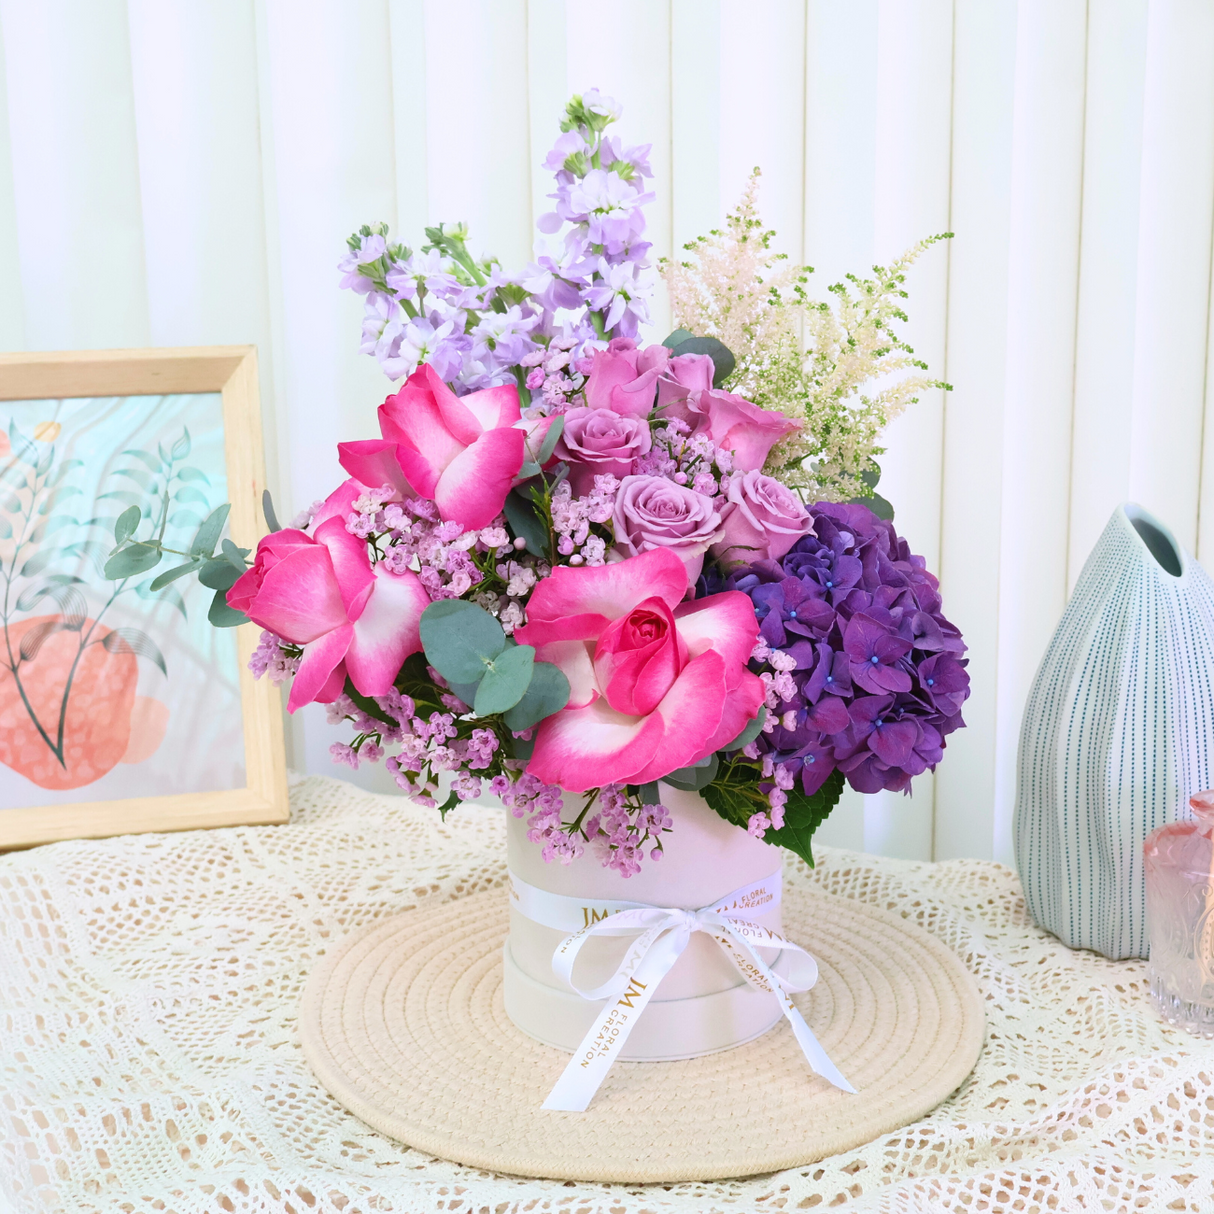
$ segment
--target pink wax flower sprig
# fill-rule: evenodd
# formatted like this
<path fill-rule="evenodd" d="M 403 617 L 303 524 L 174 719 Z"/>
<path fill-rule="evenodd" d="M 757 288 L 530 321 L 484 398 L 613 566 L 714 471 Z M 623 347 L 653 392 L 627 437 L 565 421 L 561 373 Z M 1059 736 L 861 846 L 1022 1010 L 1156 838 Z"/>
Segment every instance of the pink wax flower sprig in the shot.
<path fill-rule="evenodd" d="M 934 581 L 896 535 L 862 506 L 808 506 L 781 469 L 801 424 L 734 391 L 735 356 L 717 339 L 679 329 L 659 345 L 638 339 L 647 314 L 646 148 L 627 148 L 605 133 L 620 111 L 594 90 L 571 100 L 547 166 L 556 174 L 552 209 L 538 224 L 555 241 L 518 275 L 470 254 L 463 225 L 431 226 L 418 253 L 391 243 L 383 224 L 361 228 L 342 263 L 342 286 L 365 296 L 364 345 L 398 384 L 378 409 L 379 433 L 338 445 L 345 482 L 282 529 L 266 496 L 267 534 L 251 555 L 220 538 L 222 510 L 205 523 L 181 564 L 150 583 L 154 588 L 193 571 L 214 591 L 213 624 L 257 623 L 263 631 L 249 668 L 289 688 L 289 711 L 317 702 L 353 733 L 330 748 L 337 763 L 383 762 L 403 792 L 444 814 L 463 802 L 494 795 L 520 819 L 546 861 L 567 862 L 589 853 L 625 878 L 661 858 L 671 789 L 698 794 L 725 820 L 812 861 L 811 837 L 848 780 L 856 789 L 902 788 L 938 760 L 968 690 L 959 636 L 941 615 Z M 116 564 L 150 569 L 168 549 L 117 532 Z"/>

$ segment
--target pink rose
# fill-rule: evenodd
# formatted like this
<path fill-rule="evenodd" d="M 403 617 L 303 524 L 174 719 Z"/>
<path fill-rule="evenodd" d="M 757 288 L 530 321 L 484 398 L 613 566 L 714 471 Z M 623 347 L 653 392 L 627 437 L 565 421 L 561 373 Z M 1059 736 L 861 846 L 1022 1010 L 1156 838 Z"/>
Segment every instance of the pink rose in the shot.
<path fill-rule="evenodd" d="M 594 352 L 592 370 L 585 386 L 585 399 L 588 407 L 594 409 L 608 409 L 625 416 L 647 418 L 654 405 L 658 376 L 670 357 L 669 349 L 660 345 L 638 350 L 633 339 L 620 337 L 611 340 L 606 350 Z"/>
<path fill-rule="evenodd" d="M 716 366 L 708 355 L 687 354 L 671 358 L 662 370 L 657 380 L 657 406 L 662 407 L 684 401 L 692 394 L 712 389 Z M 664 416 L 669 414 L 668 408 Z"/>
<path fill-rule="evenodd" d="M 715 507 L 712 499 L 664 478 L 655 476 L 626 476 L 622 481 L 615 503 L 613 522 L 617 548 L 629 557 L 656 548 L 665 548 L 678 556 L 685 566 L 689 585 L 693 585 L 701 572 L 705 551 L 722 537 L 722 516 Z"/>
<path fill-rule="evenodd" d="M 569 679 L 571 694 L 568 706 L 541 722 L 527 770 L 542 780 L 576 792 L 613 782 L 644 784 L 703 759 L 735 738 L 763 704 L 763 683 L 745 667 L 759 631 L 749 597 L 733 590 L 680 605 L 688 582 L 683 564 L 671 551 L 659 548 L 623 561 L 596 567 L 559 567 L 536 587 L 527 606 L 529 623 L 514 634 L 520 643 L 536 646 L 536 659 L 557 664 Z"/>
<path fill-rule="evenodd" d="M 690 425 L 693 433 L 707 433 L 716 446 L 732 451 L 736 470 L 747 471 L 761 468 L 775 442 L 798 429 L 798 423 L 777 411 L 763 409 L 735 394 L 713 389 L 692 392 L 683 400 L 673 400 L 664 411 L 664 416 L 680 418 Z"/>
<path fill-rule="evenodd" d="M 567 410 L 564 428 L 556 446 L 556 453 L 570 464 L 569 478 L 575 496 L 583 496 L 593 489 L 595 475 L 608 474 L 624 478 L 631 472 L 634 461 L 651 449 L 651 437 L 649 425 L 644 419 L 620 414 L 605 408 L 578 408 Z"/>
<path fill-rule="evenodd" d="M 813 523 L 808 511 L 797 495 L 779 481 L 756 470 L 732 476 L 727 496 L 728 503 L 722 512 L 723 536 L 712 548 L 713 557 L 724 563 L 741 561 L 748 563 L 761 559 L 777 560 L 785 555 L 801 537 L 813 532 Z"/>
<path fill-rule="evenodd" d="M 521 427 L 517 387 L 510 385 L 494 387 L 457 397 L 428 363 L 423 363 L 396 394 L 388 397 L 378 412 L 383 439 L 340 444 L 339 455 L 343 468 L 365 484 L 393 484 L 402 496 L 419 496 L 434 500 L 443 519 L 460 522 L 467 530 L 486 526 L 500 513 L 513 480 L 523 464 L 525 432 Z"/>
<path fill-rule="evenodd" d="M 420 618 L 431 599 L 414 573 L 392 574 L 381 563 L 371 566 L 365 542 L 346 531 L 345 518 L 355 498 L 367 488 L 351 479 L 329 498 L 312 535 L 296 529 L 282 529 L 260 540 L 253 565 L 227 592 L 227 603 L 278 636 L 303 647 L 303 658 L 291 687 L 288 707 L 291 712 L 312 701 L 331 702 L 342 693 L 347 675 L 360 693 L 370 696 L 387 694 L 408 655 L 421 650 Z"/>

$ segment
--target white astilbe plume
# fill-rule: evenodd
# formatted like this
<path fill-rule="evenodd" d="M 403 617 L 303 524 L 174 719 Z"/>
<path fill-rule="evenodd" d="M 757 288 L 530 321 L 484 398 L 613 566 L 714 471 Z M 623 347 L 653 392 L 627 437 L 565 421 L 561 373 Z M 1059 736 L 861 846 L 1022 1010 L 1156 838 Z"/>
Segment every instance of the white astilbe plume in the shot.
<path fill-rule="evenodd" d="M 662 264 L 676 324 L 695 335 L 716 337 L 730 349 L 738 362 L 724 387 L 763 407 L 780 411 L 801 423 L 801 429 L 774 447 L 764 470 L 803 492 L 807 500 L 845 500 L 873 493 L 861 476 L 874 473 L 880 431 L 923 391 L 950 386 L 921 373 L 929 369 L 893 331 L 892 322 L 907 320 L 901 306 L 905 273 L 924 250 L 952 233 L 930 237 L 918 243 L 888 267 L 874 267 L 871 280 L 852 275 L 828 288 L 834 303 L 812 301 L 804 288 L 811 270 L 769 250 L 774 231 L 763 229 L 756 204 L 759 170 L 755 170 L 736 210 L 726 216 L 725 227 L 684 246 L 695 260 Z M 871 396 L 861 395 L 861 386 L 877 378 L 888 381 Z"/>

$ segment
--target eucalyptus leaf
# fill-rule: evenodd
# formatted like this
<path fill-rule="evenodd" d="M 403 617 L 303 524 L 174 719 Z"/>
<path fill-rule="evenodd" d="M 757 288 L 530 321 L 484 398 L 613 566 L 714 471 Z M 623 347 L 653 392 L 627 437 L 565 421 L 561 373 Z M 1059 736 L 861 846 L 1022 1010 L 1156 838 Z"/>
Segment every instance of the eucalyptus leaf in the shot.
<path fill-rule="evenodd" d="M 132 505 L 120 514 L 114 525 L 114 536 L 117 547 L 121 547 L 136 531 L 142 516 L 141 510 L 138 505 Z"/>
<path fill-rule="evenodd" d="M 427 661 L 450 682 L 469 683 L 478 681 L 486 672 L 487 665 L 506 649 L 505 635 L 496 619 L 477 605 L 459 599 L 449 599 L 431 603 L 423 612 L 420 623 L 420 634 Z"/>
<path fill-rule="evenodd" d="M 520 732 L 537 724 L 542 720 L 565 707 L 570 697 L 570 686 L 564 673 L 555 665 L 545 662 L 535 662 L 532 671 L 531 680 L 524 695 L 517 704 L 506 712 L 503 719 L 507 727 L 513 731 Z"/>
<path fill-rule="evenodd" d="M 511 738 L 511 745 L 512 751 L 515 758 L 524 761 L 529 761 L 532 756 L 534 750 L 535 742 L 534 738 L 529 739 Z"/>
<path fill-rule="evenodd" d="M 392 727 L 398 727 L 399 722 L 386 713 L 373 699 L 360 693 L 347 676 L 344 687 L 344 693 L 364 714 Z"/>
<path fill-rule="evenodd" d="M 208 613 L 208 620 L 215 627 L 234 627 L 248 622 L 248 618 L 244 613 L 229 607 L 226 601 L 226 590 L 217 590 L 212 600 Z"/>
<path fill-rule="evenodd" d="M 212 556 L 230 509 L 230 503 L 224 503 L 213 511 L 201 525 L 191 545 L 190 551 L 191 555 Z"/>
<path fill-rule="evenodd" d="M 203 561 L 199 574 L 199 581 L 205 587 L 224 593 L 234 585 L 241 575 L 241 571 L 225 558 L 208 558 Z"/>
<path fill-rule="evenodd" d="M 642 804 L 661 804 L 661 796 L 657 781 L 653 781 L 640 786 L 638 793 L 638 797 Z"/>
<path fill-rule="evenodd" d="M 151 583 L 149 588 L 153 591 L 158 591 L 173 581 L 199 568 L 203 562 L 196 560 L 192 560 L 186 563 L 176 566 L 160 574 Z"/>
<path fill-rule="evenodd" d="M 541 468 L 539 463 L 531 460 L 526 460 L 521 466 L 518 475 L 525 480 L 539 475 Z"/>
<path fill-rule="evenodd" d="M 504 510 L 508 523 L 515 536 L 525 539 L 527 550 L 534 555 L 542 557 L 547 555 L 549 542 L 548 531 L 535 505 L 517 492 L 511 492 L 505 499 Z"/>
<path fill-rule="evenodd" d="M 110 557 L 106 562 L 104 568 L 104 576 L 111 580 L 121 580 L 151 570 L 162 560 L 162 551 L 158 545 L 134 542 Z"/>
<path fill-rule="evenodd" d="M 716 754 L 712 754 L 698 764 L 677 770 L 662 777 L 663 781 L 673 787 L 687 791 L 700 791 L 715 779 L 719 768 L 719 763 Z"/>
<path fill-rule="evenodd" d="M 666 337 L 661 344 L 672 350 L 684 341 L 691 339 L 695 336 L 689 330 L 682 328 L 677 328 Z"/>
<path fill-rule="evenodd" d="M 480 681 L 468 683 L 449 682 L 450 692 L 471 708 L 475 700 L 477 690 Z"/>
<path fill-rule="evenodd" d="M 247 567 L 245 558 L 251 550 L 236 546 L 231 540 L 224 538 L 221 543 L 221 551 L 224 557 L 241 573 L 245 572 Z"/>
<path fill-rule="evenodd" d="M 688 337 L 672 348 L 672 356 L 680 356 L 690 354 L 708 355 L 713 361 L 714 367 L 713 387 L 719 387 L 735 369 L 736 361 L 732 352 L 718 339 L 710 337 Z"/>
<path fill-rule="evenodd" d="M 478 716 L 486 716 L 504 712 L 518 704 L 525 694 L 530 684 L 535 654 L 534 648 L 528 645 L 518 645 L 505 649 L 488 665 L 478 687 L 473 705 L 474 710 Z"/>
<path fill-rule="evenodd" d="M 735 739 L 720 749 L 724 752 L 729 753 L 740 749 L 754 741 L 759 735 L 766 721 L 768 711 L 766 705 L 760 705 L 757 716 L 751 720 Z"/>
<path fill-rule="evenodd" d="M 282 529 L 277 519 L 270 491 L 267 489 L 263 490 L 262 501 L 262 505 L 263 513 L 269 532 L 273 533 Z"/>

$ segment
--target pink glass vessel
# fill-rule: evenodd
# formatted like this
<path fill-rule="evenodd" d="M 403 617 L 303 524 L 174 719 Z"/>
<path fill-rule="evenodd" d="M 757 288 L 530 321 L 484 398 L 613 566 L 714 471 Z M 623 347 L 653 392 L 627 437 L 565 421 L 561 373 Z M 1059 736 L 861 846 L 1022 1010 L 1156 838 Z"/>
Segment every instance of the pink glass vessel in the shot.
<path fill-rule="evenodd" d="M 1195 794 L 1189 802 L 1194 818 L 1170 823 L 1151 831 L 1144 843 L 1147 921 L 1150 942 L 1149 971 L 1151 996 L 1163 1019 L 1203 1038 L 1214 1038 L 1214 790 Z"/>

